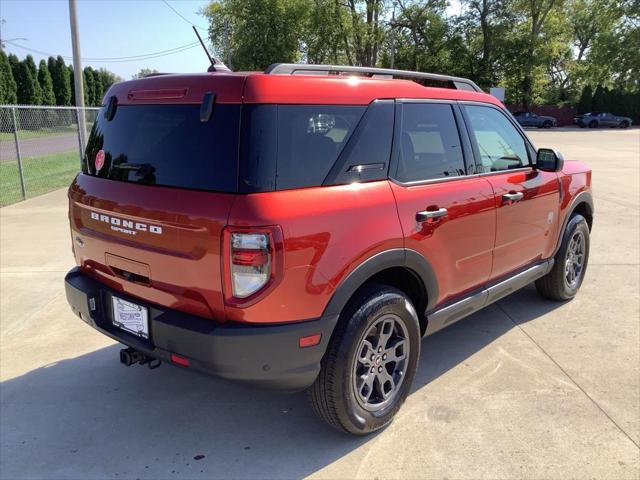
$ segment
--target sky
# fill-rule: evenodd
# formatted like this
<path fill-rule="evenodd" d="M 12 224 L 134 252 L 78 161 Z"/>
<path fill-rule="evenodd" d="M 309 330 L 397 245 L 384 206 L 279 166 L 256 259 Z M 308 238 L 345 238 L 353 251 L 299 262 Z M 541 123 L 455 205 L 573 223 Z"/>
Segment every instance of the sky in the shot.
<path fill-rule="evenodd" d="M 162 52 L 191 44 L 197 41 L 191 23 L 201 28 L 200 33 L 206 41 L 207 20 L 196 13 L 210 0 L 77 0 L 77 10 L 82 62 L 83 67 L 105 68 L 127 80 L 143 68 L 155 69 L 161 72 L 190 72 L 205 71 L 208 65 L 207 57 L 198 44 L 176 53 L 155 58 L 122 61 L 106 60 Z M 6 51 L 14 53 L 21 59 L 31 52 L 37 64 L 43 57 L 62 55 L 67 63 L 71 63 L 72 50 L 69 21 L 68 0 L 0 0 L 0 17 L 3 21 L 0 37 L 6 46 Z M 451 0 L 447 13 L 451 15 L 460 12 L 460 0 Z"/>
<path fill-rule="evenodd" d="M 198 45 L 178 53 L 157 58 L 132 61 L 89 61 L 90 58 L 104 58 L 127 57 L 164 51 L 194 43 L 197 39 L 190 24 L 183 19 L 161 0 L 77 0 L 77 9 L 81 53 L 83 67 L 106 68 L 127 80 L 142 68 L 156 69 L 161 72 L 190 72 L 205 71 L 209 63 L 203 49 Z M 0 0 L 0 17 L 4 21 L 0 35 L 3 42 L 12 41 L 5 44 L 7 52 L 14 53 L 21 59 L 31 52 L 37 63 L 50 55 L 62 55 L 67 63 L 71 63 L 72 50 L 68 6 L 68 0 Z M 200 32 L 206 42 L 207 20 L 196 12 L 208 4 L 209 0 L 166 0 L 168 4 L 193 24 L 203 28 Z M 17 44 L 35 51 L 47 52 L 43 55 L 15 46 Z M 10 40 L 16 38 L 25 38 L 28 40 Z"/>

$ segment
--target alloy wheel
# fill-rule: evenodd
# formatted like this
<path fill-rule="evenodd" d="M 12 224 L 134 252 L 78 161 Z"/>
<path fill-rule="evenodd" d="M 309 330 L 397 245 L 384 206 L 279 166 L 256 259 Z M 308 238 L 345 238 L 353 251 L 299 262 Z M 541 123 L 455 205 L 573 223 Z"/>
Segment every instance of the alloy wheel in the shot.
<path fill-rule="evenodd" d="M 388 314 L 380 317 L 366 330 L 359 343 L 353 366 L 352 386 L 354 394 L 360 406 L 369 411 L 379 411 L 394 400 L 404 380 L 410 352 L 408 331 L 402 320 L 396 314 Z"/>
<path fill-rule="evenodd" d="M 578 284 L 581 278 L 584 267 L 585 255 L 585 238 L 583 233 L 577 230 L 572 236 L 568 246 L 565 261 L 565 280 L 569 288 L 574 289 Z"/>

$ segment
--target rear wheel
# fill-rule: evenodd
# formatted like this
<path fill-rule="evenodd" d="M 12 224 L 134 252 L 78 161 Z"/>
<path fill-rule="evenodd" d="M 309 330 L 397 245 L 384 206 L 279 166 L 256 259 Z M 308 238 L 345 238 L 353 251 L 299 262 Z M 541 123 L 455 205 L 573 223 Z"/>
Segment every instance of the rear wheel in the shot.
<path fill-rule="evenodd" d="M 545 121 L 542 126 L 544 128 L 548 129 L 552 127 L 552 122 L 550 121 Z"/>
<path fill-rule="evenodd" d="M 316 414 L 334 428 L 351 434 L 364 435 L 380 429 L 389 424 L 403 403 L 410 390 L 420 353 L 420 330 L 417 315 L 409 299 L 400 291 L 394 288 L 380 285 L 369 285 L 359 292 L 349 303 L 345 309 L 321 365 L 321 372 L 308 392 L 311 404 Z"/>
<path fill-rule="evenodd" d="M 535 284 L 539 293 L 546 298 L 559 301 L 572 299 L 577 293 L 583 281 L 588 262 L 590 241 L 590 234 L 588 224 L 583 216 L 576 214 L 569 221 L 566 227 L 561 246 L 554 259 L 554 266 L 548 274 L 537 280 Z"/>
<path fill-rule="evenodd" d="M 626 121 L 621 122 L 620 127 L 624 129 L 628 128 L 630 126 L 629 122 L 625 120 Z"/>

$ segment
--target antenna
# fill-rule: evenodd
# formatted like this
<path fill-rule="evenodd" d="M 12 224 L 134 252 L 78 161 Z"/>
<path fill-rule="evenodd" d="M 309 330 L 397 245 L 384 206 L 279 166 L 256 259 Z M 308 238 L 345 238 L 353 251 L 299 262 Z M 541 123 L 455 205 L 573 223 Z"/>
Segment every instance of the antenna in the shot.
<path fill-rule="evenodd" d="M 207 70 L 208 72 L 225 71 L 230 71 L 230 69 L 223 63 L 214 57 L 212 57 L 205 45 L 200 35 L 195 26 L 192 26 L 193 29 L 198 39 L 210 62 L 210 66 Z"/>

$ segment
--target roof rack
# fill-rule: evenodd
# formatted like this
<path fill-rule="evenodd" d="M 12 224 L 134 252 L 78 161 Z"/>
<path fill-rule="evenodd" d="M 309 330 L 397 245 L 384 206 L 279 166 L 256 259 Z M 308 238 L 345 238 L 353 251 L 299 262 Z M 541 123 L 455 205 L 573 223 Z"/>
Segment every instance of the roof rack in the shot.
<path fill-rule="evenodd" d="M 264 73 L 275 75 L 323 75 L 338 75 L 342 73 L 347 73 L 364 74 L 372 78 L 398 78 L 424 80 L 428 80 L 447 83 L 457 89 L 470 91 L 483 92 L 481 88 L 471 80 L 464 78 L 439 74 L 380 68 L 352 66 L 328 65 L 304 64 L 276 63 L 268 66 Z"/>

